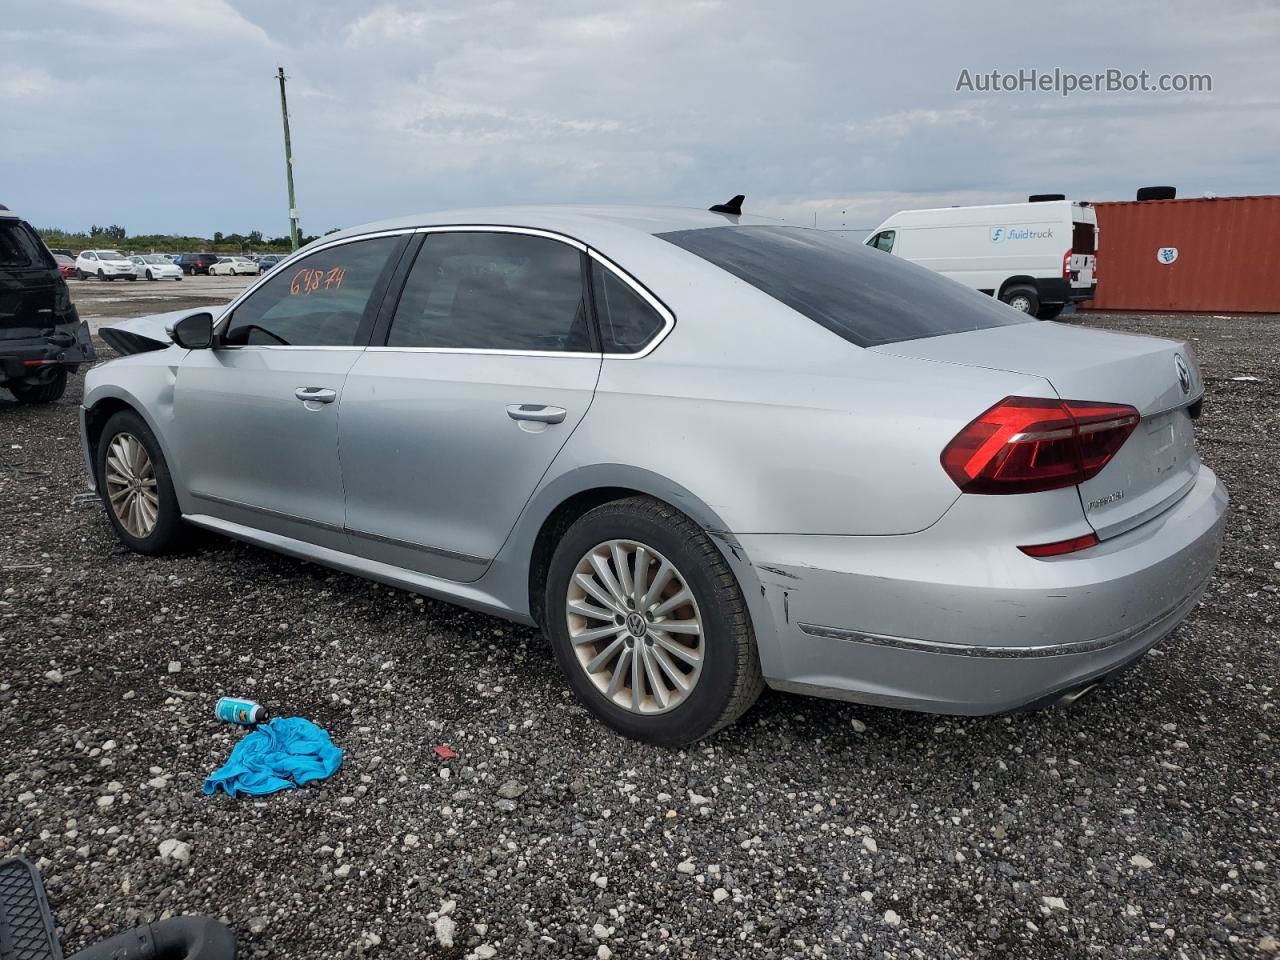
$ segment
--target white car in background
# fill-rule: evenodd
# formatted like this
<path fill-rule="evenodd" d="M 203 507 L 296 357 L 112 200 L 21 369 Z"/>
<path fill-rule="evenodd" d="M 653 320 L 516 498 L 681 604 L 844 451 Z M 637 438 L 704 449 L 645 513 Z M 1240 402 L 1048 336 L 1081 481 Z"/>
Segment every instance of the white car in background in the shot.
<path fill-rule="evenodd" d="M 216 263 L 210 266 L 208 271 L 210 275 L 256 275 L 260 273 L 259 265 L 254 261 L 246 257 L 234 256 L 220 258 Z"/>
<path fill-rule="evenodd" d="M 116 250 L 88 250 L 80 253 L 75 262 L 76 276 L 79 280 L 95 276 L 100 280 L 112 280 L 121 277 L 136 281 L 135 265 L 128 256 Z"/>
<path fill-rule="evenodd" d="M 170 259 L 161 255 L 137 255 L 129 257 L 135 268 L 135 276 L 144 277 L 148 280 L 171 279 L 180 281 L 183 277 L 181 269 Z"/>

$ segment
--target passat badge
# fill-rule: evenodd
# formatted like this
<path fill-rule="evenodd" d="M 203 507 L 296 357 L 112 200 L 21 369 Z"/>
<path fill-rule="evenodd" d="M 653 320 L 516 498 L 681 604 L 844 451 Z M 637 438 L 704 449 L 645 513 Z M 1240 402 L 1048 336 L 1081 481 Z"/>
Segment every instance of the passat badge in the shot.
<path fill-rule="evenodd" d="M 1181 354 L 1175 354 L 1174 359 L 1174 365 L 1183 394 L 1189 394 L 1192 386 L 1192 379 L 1190 370 L 1185 360 Z"/>
<path fill-rule="evenodd" d="M 1157 250 L 1156 256 L 1159 263 L 1166 265 L 1172 264 L 1178 259 L 1179 253 L 1178 248 L 1174 247 L 1162 247 Z"/>

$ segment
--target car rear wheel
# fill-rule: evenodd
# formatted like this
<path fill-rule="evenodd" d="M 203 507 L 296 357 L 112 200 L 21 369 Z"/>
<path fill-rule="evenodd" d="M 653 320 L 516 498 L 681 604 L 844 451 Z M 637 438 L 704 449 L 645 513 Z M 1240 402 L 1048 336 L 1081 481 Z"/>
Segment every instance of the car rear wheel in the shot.
<path fill-rule="evenodd" d="M 578 699 L 599 719 L 624 735 L 654 744 L 677 746 L 699 740 L 736 721 L 764 689 L 756 643 L 744 600 L 733 573 L 708 535 L 685 515 L 665 504 L 643 496 L 607 503 L 588 512 L 566 531 L 552 558 L 546 584 L 544 625 L 559 663 Z"/>
<path fill-rule="evenodd" d="M 84 271 L 77 267 L 75 270 L 75 278 L 82 281 L 86 279 L 86 275 Z"/>
<path fill-rule="evenodd" d="M 20 402 L 30 404 L 52 403 L 61 398 L 65 391 L 68 379 L 67 369 L 63 368 L 58 370 L 52 379 L 46 382 L 38 383 L 18 383 L 10 386 L 10 390 Z"/>
<path fill-rule="evenodd" d="M 1021 312 L 1029 314 L 1036 315 L 1039 309 L 1038 292 L 1031 286 L 1019 285 L 1008 288 L 1000 297 L 1003 302 Z"/>
<path fill-rule="evenodd" d="M 133 550 L 152 555 L 168 552 L 184 543 L 186 533 L 167 466 L 154 435 L 144 421 L 134 411 L 122 410 L 108 420 L 98 441 L 97 460 L 99 489 L 108 517 L 120 540 Z"/>

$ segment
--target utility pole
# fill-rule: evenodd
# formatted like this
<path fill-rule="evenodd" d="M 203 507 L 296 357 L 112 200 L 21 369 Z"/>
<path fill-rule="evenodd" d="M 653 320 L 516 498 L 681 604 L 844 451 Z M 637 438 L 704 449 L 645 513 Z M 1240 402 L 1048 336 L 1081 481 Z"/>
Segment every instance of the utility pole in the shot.
<path fill-rule="evenodd" d="M 291 246 L 295 252 L 299 246 L 300 235 L 294 190 L 293 171 L 293 160 L 285 86 L 286 80 L 283 67 L 279 67 L 277 76 L 279 82 L 286 160 Z"/>

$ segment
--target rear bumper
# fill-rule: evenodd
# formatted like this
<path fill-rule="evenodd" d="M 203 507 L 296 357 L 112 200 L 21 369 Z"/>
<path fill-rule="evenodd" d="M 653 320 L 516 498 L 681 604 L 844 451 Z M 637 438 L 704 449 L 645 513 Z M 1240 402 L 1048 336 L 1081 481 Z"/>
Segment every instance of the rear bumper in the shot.
<path fill-rule="evenodd" d="M 1089 550 L 1043 561 L 1024 556 L 1011 545 L 975 541 L 949 515 L 922 533 L 898 537 L 740 537 L 743 548 L 760 572 L 774 617 L 776 648 L 766 649 L 773 637 L 760 641 L 767 680 L 779 689 L 939 713 L 980 714 L 1003 712 L 1052 698 L 1126 666 L 1172 631 L 1196 604 L 1217 564 L 1228 494 L 1210 469 L 1202 467 L 1194 487 L 1179 503 L 1158 518 Z"/>
<path fill-rule="evenodd" d="M 0 382 L 41 380 L 44 372 L 64 367 L 74 370 L 80 363 L 92 361 L 96 356 L 87 327 L 82 321 L 74 327 L 66 326 L 57 328 L 56 337 L 70 334 L 75 340 L 69 347 L 63 343 L 56 343 L 45 337 L 26 338 L 18 340 L 0 340 Z"/>
<path fill-rule="evenodd" d="M 1075 286 L 1066 277 L 1061 278 L 1045 278 L 1037 279 L 1036 283 L 1039 302 L 1043 304 L 1068 304 L 1082 302 L 1093 298 L 1096 294 L 1096 284 L 1085 286 Z"/>

